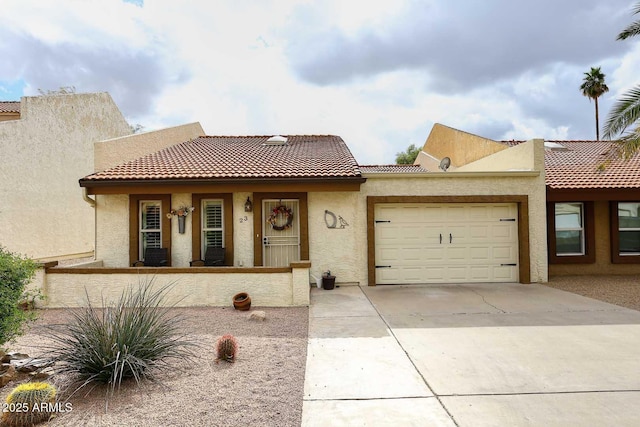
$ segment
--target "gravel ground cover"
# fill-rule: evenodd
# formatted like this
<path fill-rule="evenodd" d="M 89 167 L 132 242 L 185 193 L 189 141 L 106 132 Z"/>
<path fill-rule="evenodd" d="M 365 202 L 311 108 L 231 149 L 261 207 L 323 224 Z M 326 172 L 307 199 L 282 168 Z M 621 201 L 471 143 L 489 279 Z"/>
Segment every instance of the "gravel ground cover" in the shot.
<path fill-rule="evenodd" d="M 193 360 L 176 362 L 174 370 L 161 376 L 162 384 L 146 382 L 141 389 L 127 384 L 109 400 L 108 410 L 105 410 L 105 388 L 97 388 L 88 394 L 81 392 L 71 398 L 72 410 L 58 415 L 45 425 L 52 426 L 295 426 L 301 425 L 308 331 L 308 308 L 253 308 L 248 312 L 235 311 L 232 307 L 174 308 L 187 317 L 185 328 L 202 344 Z M 10 350 L 37 356 L 39 343 L 47 339 L 39 325 L 65 322 L 71 317 L 65 309 L 40 310 L 38 320 L 27 333 L 10 346 Z M 218 338 L 227 333 L 233 334 L 240 344 L 236 363 L 216 362 L 215 345 Z M 266 311 L 266 321 L 252 321 L 247 318 L 255 310 Z M 9 392 L 17 383 L 13 382 L 0 389 L 0 401 L 4 402 Z M 69 382 L 67 378 L 53 376 L 51 382 L 62 387 Z"/>
<path fill-rule="evenodd" d="M 545 285 L 584 296 L 628 308 L 640 311 L 640 277 L 635 275 L 630 276 L 562 276 L 550 278 Z"/>

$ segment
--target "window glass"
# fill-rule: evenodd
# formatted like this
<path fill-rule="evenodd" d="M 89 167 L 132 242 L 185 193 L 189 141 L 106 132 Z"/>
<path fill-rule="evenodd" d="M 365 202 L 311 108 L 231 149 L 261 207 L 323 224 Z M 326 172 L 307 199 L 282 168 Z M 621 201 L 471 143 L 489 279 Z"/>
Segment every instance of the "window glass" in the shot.
<path fill-rule="evenodd" d="M 619 244 L 619 255 L 635 255 L 640 254 L 640 203 L 618 203 Z"/>
<path fill-rule="evenodd" d="M 161 238 L 161 201 L 140 201 L 140 238 L 139 259 L 143 259 L 146 248 L 160 248 L 162 243 Z"/>
<path fill-rule="evenodd" d="M 556 255 L 585 255 L 584 244 L 584 230 L 583 213 L 584 211 L 582 203 L 555 203 L 555 225 L 556 247 Z"/>
<path fill-rule="evenodd" d="M 224 247 L 223 232 L 223 200 L 203 200 L 202 205 L 202 230 L 203 234 L 202 245 L 202 254 L 206 253 L 206 249 L 210 247 Z"/>

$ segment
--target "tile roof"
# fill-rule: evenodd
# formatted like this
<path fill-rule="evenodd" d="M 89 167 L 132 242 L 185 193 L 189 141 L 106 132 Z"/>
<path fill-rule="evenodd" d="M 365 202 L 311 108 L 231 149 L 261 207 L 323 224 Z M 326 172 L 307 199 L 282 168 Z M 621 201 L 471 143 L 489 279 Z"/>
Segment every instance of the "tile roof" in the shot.
<path fill-rule="evenodd" d="M 0 113 L 20 113 L 20 108 L 21 104 L 20 101 L 0 101 Z"/>
<path fill-rule="evenodd" d="M 256 179 L 309 178 L 362 178 L 358 165 L 345 143 L 339 136 L 325 135 L 298 135 L 284 136 L 288 139 L 285 145 L 267 145 L 268 136 L 204 136 L 172 146 L 157 152 L 106 170 L 89 175 L 81 180 L 81 185 L 102 181 L 179 180 Z"/>
<path fill-rule="evenodd" d="M 608 141 L 573 141 L 545 140 L 549 142 L 561 145 L 567 148 L 567 151 L 545 150 L 545 170 L 547 187 L 553 189 L 590 189 L 623 188 L 635 189 L 640 187 L 640 155 L 638 154 L 628 160 L 619 159 L 616 143 Z"/>
<path fill-rule="evenodd" d="M 422 173 L 426 173 L 429 171 L 423 168 L 419 165 L 405 165 L 392 164 L 388 165 L 360 165 L 360 169 L 362 173 Z"/>

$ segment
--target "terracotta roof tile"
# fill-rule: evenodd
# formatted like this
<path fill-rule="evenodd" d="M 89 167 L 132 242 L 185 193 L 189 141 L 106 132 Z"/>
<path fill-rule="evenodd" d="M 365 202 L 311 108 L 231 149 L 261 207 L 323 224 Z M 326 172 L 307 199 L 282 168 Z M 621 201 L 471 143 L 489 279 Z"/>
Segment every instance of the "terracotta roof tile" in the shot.
<path fill-rule="evenodd" d="M 20 101 L 0 101 L 0 113 L 20 113 L 20 108 L 21 104 Z"/>
<path fill-rule="evenodd" d="M 345 143 L 339 136 L 325 135 L 292 135 L 287 137 L 286 145 L 268 145 L 267 140 L 272 136 L 204 136 L 172 146 L 157 152 L 112 168 L 85 177 L 82 181 L 148 180 L 187 180 L 239 178 L 246 179 L 275 178 L 343 178 L 362 177 L 357 163 Z"/>
<path fill-rule="evenodd" d="M 388 165 L 360 165 L 360 169 L 362 173 L 425 173 L 429 171 L 423 168 L 419 165 L 405 165 L 392 164 Z"/>
<path fill-rule="evenodd" d="M 640 188 L 640 155 L 636 155 L 628 160 L 619 159 L 616 144 L 609 141 L 559 141 L 555 140 L 551 142 L 561 145 L 569 149 L 565 151 L 545 150 L 545 161 L 546 183 L 548 187 L 556 189 L 616 188 Z"/>
<path fill-rule="evenodd" d="M 563 146 L 566 150 L 545 149 L 545 170 L 547 187 L 553 189 L 606 189 L 622 188 L 633 189 L 640 188 L 640 153 L 627 160 L 619 159 L 616 142 L 587 140 L 545 140 L 545 144 L 551 143 Z M 498 141 L 509 146 L 514 146 L 526 141 L 522 140 Z"/>

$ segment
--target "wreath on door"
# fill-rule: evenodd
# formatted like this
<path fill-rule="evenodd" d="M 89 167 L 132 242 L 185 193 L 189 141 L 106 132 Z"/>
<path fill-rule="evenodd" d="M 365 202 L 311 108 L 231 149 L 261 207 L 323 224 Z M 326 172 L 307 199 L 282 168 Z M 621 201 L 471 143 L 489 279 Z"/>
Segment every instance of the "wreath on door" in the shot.
<path fill-rule="evenodd" d="M 293 220 L 293 216 L 292 209 L 288 208 L 285 205 L 281 205 L 276 207 L 272 210 L 271 214 L 268 218 L 267 221 L 271 226 L 273 230 L 282 231 L 290 228 Z"/>

